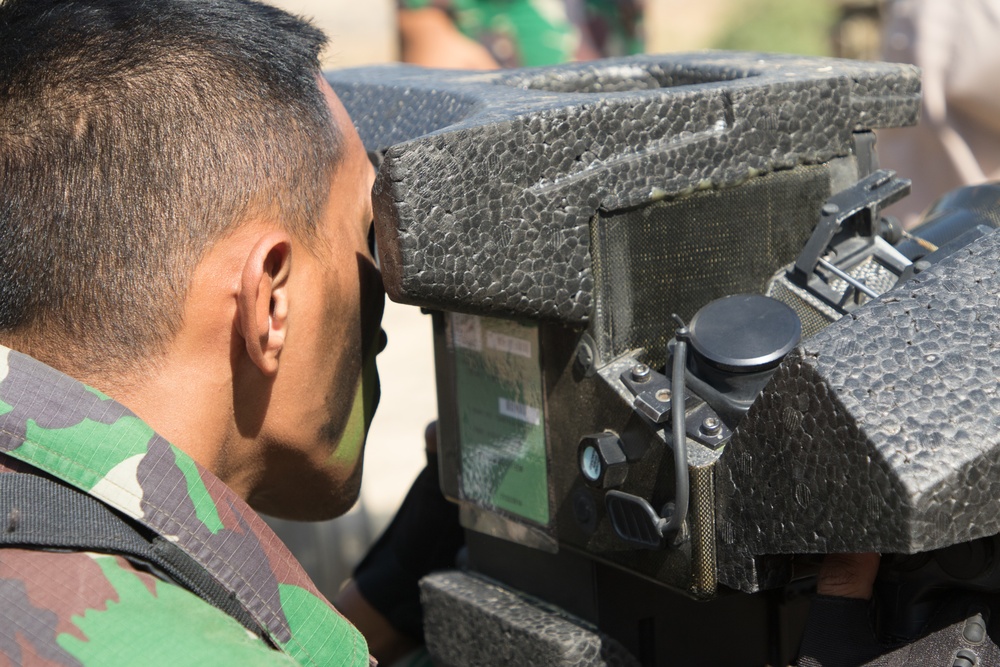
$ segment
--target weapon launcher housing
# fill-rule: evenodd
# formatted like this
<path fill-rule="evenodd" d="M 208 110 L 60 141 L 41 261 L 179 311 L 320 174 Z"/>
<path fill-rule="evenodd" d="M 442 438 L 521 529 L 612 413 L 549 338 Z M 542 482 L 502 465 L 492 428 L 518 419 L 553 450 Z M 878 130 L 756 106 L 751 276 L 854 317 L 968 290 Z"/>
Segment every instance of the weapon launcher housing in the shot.
<path fill-rule="evenodd" d="M 887 243 L 878 210 L 906 193 L 909 183 L 878 169 L 872 129 L 915 124 L 920 102 L 919 73 L 910 66 L 748 53 L 707 52 L 626 58 L 535 69 L 475 73 L 392 66 L 327 72 L 327 77 L 351 114 L 378 170 L 374 193 L 380 263 L 389 296 L 433 311 L 439 404 L 439 454 L 443 492 L 461 505 L 473 570 L 568 610 L 597 634 L 596 652 L 609 660 L 615 645 L 648 664 L 688 649 L 651 646 L 665 624 L 735 621 L 726 636 L 796 634 L 790 617 L 757 612 L 775 605 L 773 592 L 797 580 L 796 556 L 849 552 L 916 553 L 1000 533 L 999 343 L 1000 239 L 985 232 L 961 251 L 918 273 Z M 425 586 L 429 642 L 441 608 L 461 608 L 467 626 L 481 610 L 509 630 L 538 607 L 471 575 L 438 575 Z M 802 322 L 770 330 L 764 343 L 739 343 L 755 324 L 698 312 L 723 296 L 768 294 Z M 680 427 L 673 423 L 675 314 L 690 326 L 679 336 L 694 348 L 682 363 L 689 378 Z M 450 624 L 437 640 L 473 644 Z M 789 658 L 772 648 L 760 648 L 760 663 Z M 663 617 L 661 596 L 672 596 L 673 619 Z M 720 649 L 702 646 L 689 655 L 711 659 Z M 736 346 L 730 356 L 717 351 L 719 335 Z M 687 452 L 677 459 L 677 432 L 683 432 Z M 544 664 L 591 664 L 562 656 Z M 743 654 L 757 660 L 748 639 Z"/>

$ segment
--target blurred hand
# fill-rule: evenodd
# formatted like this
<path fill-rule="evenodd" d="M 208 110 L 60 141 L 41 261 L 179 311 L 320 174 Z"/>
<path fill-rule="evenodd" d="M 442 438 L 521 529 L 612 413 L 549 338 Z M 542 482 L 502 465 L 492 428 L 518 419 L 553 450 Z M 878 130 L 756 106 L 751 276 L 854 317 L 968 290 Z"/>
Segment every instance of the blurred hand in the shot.
<path fill-rule="evenodd" d="M 437 420 L 429 423 L 425 429 L 424 437 L 425 443 L 425 450 L 428 455 L 436 455 L 438 442 L 437 435 Z"/>
<path fill-rule="evenodd" d="M 366 600 L 353 579 L 347 581 L 333 601 L 334 605 L 365 637 L 370 653 L 380 664 L 391 665 L 410 653 L 421 644 L 396 630 L 382 614 Z"/>
<path fill-rule="evenodd" d="M 425 8 L 421 9 L 399 9 L 398 20 L 402 62 L 433 68 L 483 70 L 498 69 L 499 65 L 486 48 L 462 34 L 444 11 L 436 8 Z"/>
<path fill-rule="evenodd" d="M 860 599 L 871 599 L 873 585 L 879 569 L 880 555 L 876 553 L 864 553 L 862 554 L 830 554 L 825 556 L 819 572 L 817 584 L 817 593 L 821 595 Z"/>

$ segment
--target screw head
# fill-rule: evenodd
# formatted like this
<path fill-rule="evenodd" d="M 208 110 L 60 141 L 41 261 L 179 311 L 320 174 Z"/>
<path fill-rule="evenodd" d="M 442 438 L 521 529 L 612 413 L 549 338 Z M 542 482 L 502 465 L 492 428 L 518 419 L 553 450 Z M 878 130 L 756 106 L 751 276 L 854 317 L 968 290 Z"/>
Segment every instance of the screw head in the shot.
<path fill-rule="evenodd" d="M 838 205 L 831 203 L 827 203 L 823 205 L 821 210 L 824 215 L 835 215 L 841 211 Z"/>
<path fill-rule="evenodd" d="M 645 364 L 640 363 L 633 366 L 631 370 L 631 376 L 634 382 L 645 382 L 649 380 L 651 373 L 650 367 Z"/>
<path fill-rule="evenodd" d="M 654 396 L 659 401 L 665 403 L 671 401 L 672 393 L 670 389 L 663 388 L 657 391 Z"/>
<path fill-rule="evenodd" d="M 704 419 L 701 426 L 701 429 L 704 434 L 712 436 L 718 435 L 722 429 L 722 423 L 717 417 L 709 416 Z"/>

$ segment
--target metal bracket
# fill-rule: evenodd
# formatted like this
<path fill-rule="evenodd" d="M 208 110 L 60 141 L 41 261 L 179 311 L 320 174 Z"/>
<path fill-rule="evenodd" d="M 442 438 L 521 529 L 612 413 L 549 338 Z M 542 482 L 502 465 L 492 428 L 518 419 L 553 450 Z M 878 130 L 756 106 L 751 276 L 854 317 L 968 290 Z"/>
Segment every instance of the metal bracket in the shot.
<path fill-rule="evenodd" d="M 867 225 L 867 230 L 857 227 L 863 237 L 876 238 L 879 210 L 909 194 L 911 183 L 908 179 L 897 178 L 892 170 L 878 170 L 854 185 L 832 196 L 822 207 L 819 223 L 797 259 L 793 269 L 803 280 L 813 274 L 820 260 L 846 221 L 857 216 L 863 217 L 862 222 Z"/>
<path fill-rule="evenodd" d="M 631 369 L 621 374 L 620 378 L 627 389 L 634 397 L 633 408 L 653 423 L 659 425 L 668 421 L 672 405 L 672 384 L 670 379 L 663 374 L 653 370 L 644 364 L 638 364 Z M 698 399 L 689 393 L 685 398 L 685 409 L 690 408 Z"/>
<path fill-rule="evenodd" d="M 687 437 L 713 449 L 718 449 L 725 445 L 732 435 L 731 429 L 725 425 L 719 416 L 706 402 L 686 414 L 685 426 Z"/>
<path fill-rule="evenodd" d="M 879 169 L 879 159 L 875 148 L 876 142 L 876 137 L 874 131 L 868 130 L 861 132 L 856 132 L 853 134 L 854 144 L 854 151 L 857 161 L 859 178 L 863 178 L 873 173 Z"/>
<path fill-rule="evenodd" d="M 908 195 L 911 184 L 909 180 L 896 177 L 895 172 L 888 170 L 878 170 L 853 186 L 833 195 L 822 208 L 819 223 L 788 274 L 789 280 L 810 292 L 841 313 L 849 312 L 860 304 L 862 296 L 875 299 L 880 293 L 872 289 L 850 273 L 850 269 L 869 259 L 875 261 L 896 276 L 897 285 L 913 276 L 913 264 L 881 236 L 880 209 Z M 829 283 L 837 278 L 847 284 L 843 292 L 832 288 Z"/>
<path fill-rule="evenodd" d="M 669 420 L 672 404 L 671 379 L 641 363 L 634 368 L 621 374 L 620 379 L 628 390 L 634 397 L 633 408 L 640 414 L 656 425 L 663 424 Z M 722 421 L 718 414 L 709 405 L 689 391 L 685 397 L 685 428 L 687 438 L 716 450 L 727 442 L 733 433 Z"/>

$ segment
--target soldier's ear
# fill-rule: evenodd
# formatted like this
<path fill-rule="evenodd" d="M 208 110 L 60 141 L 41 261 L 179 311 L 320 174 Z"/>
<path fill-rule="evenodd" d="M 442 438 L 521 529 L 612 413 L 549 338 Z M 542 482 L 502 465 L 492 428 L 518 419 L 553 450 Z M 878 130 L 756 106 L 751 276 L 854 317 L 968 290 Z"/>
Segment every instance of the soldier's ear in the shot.
<path fill-rule="evenodd" d="M 282 231 L 271 231 L 262 236 L 253 247 L 245 261 L 237 303 L 239 331 L 245 341 L 248 356 L 264 375 L 272 376 L 277 372 L 280 353 L 284 345 L 288 322 L 288 280 L 291 269 L 291 240 L 287 233 Z"/>

